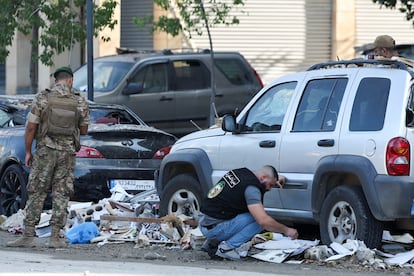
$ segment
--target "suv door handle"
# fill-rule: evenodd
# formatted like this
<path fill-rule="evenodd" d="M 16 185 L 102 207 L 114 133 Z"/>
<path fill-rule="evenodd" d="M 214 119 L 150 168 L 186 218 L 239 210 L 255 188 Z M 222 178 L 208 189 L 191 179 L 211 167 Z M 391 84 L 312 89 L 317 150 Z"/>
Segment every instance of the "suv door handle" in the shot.
<path fill-rule="evenodd" d="M 174 99 L 171 97 L 162 96 L 160 99 L 160 101 L 171 101 Z"/>
<path fill-rule="evenodd" d="M 261 141 L 259 144 L 260 147 L 265 148 L 272 148 L 276 146 L 276 142 L 273 140 L 263 140 L 265 141 Z"/>
<path fill-rule="evenodd" d="M 223 97 L 223 94 L 215 94 L 215 97 Z"/>
<path fill-rule="evenodd" d="M 330 147 L 334 146 L 335 142 L 334 144 L 334 139 L 321 139 L 323 140 L 319 140 L 317 143 L 318 146 L 325 147 Z"/>

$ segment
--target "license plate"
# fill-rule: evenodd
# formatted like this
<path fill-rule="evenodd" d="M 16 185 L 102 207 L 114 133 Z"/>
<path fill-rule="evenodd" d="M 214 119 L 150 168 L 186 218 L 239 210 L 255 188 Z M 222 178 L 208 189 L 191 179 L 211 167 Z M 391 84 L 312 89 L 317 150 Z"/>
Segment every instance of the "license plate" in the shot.
<path fill-rule="evenodd" d="M 150 190 L 155 189 L 155 184 L 154 180 L 138 180 L 118 179 L 113 179 L 111 180 L 110 181 L 110 185 L 111 189 L 117 185 L 119 185 L 125 190 L 141 190 L 139 191 Z"/>

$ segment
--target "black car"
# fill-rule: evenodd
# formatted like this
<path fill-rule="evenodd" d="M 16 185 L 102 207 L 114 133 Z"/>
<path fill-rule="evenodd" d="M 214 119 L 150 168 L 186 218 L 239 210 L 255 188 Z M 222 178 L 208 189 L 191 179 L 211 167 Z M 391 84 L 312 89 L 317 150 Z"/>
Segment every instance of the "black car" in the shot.
<path fill-rule="evenodd" d="M 74 188 L 75 192 L 71 200 L 78 201 L 92 201 L 96 202 L 111 195 L 110 189 L 119 183 L 127 192 L 135 193 L 146 190 L 154 189 L 154 172 L 159 166 L 162 158 L 169 153 L 170 146 L 177 140 L 175 136 L 149 126 L 127 107 L 119 105 L 105 104 L 97 104 L 89 102 L 91 121 L 87 135 L 81 137 L 81 148 L 77 153 Z M 28 106 L 31 102 L 32 97 L 7 97 L 0 100 L 0 214 L 10 215 L 24 207 L 27 199 L 26 185 L 29 171 L 24 164 L 25 153 L 24 134 L 25 130 L 24 125 Z"/>

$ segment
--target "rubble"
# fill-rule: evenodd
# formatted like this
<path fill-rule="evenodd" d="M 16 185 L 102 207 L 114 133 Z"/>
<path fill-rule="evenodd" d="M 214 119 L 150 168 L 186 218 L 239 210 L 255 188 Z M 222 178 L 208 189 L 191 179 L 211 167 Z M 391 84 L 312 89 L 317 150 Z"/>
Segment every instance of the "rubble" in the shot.
<path fill-rule="evenodd" d="M 77 244 L 87 243 L 102 247 L 108 244 L 125 243 L 129 242 L 134 244 L 134 248 L 139 248 L 155 246 L 164 246 L 169 248 L 185 250 L 200 250 L 206 239 L 197 226 L 197 222 L 190 217 L 170 215 L 160 218 L 158 214 L 159 199 L 155 190 L 146 191 L 135 195 L 130 195 L 121 188 L 115 186 L 111 197 L 102 200 L 97 203 L 89 202 L 70 202 L 68 209 L 68 219 L 63 234 L 71 244 Z M 384 230 L 382 251 L 367 248 L 362 241 L 348 240 L 343 244 L 333 243 L 329 245 L 320 245 L 318 240 L 293 240 L 278 233 L 267 232 L 257 235 L 238 250 L 243 258 L 248 257 L 267 262 L 299 264 L 305 262 L 316 262 L 330 266 L 336 266 L 340 262 L 352 262 L 364 267 L 377 270 L 386 270 L 398 267 L 414 268 L 414 238 L 409 234 L 394 236 Z M 22 234 L 25 210 L 20 210 L 15 214 L 9 217 L 1 217 L 0 224 L 0 229 L 15 234 Z M 49 237 L 51 229 L 49 222 L 51 216 L 50 211 L 45 211 L 42 215 L 39 223 L 36 227 L 36 235 L 42 238 Z M 165 256 L 150 252 L 143 257 L 147 260 L 166 260 Z"/>

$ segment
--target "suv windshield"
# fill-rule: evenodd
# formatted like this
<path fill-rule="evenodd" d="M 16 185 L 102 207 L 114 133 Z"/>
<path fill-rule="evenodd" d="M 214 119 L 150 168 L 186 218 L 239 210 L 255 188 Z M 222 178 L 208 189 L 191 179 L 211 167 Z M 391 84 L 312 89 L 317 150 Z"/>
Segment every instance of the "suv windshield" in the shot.
<path fill-rule="evenodd" d="M 119 84 L 123 77 L 127 75 L 128 71 L 131 69 L 134 64 L 133 62 L 94 62 L 94 70 L 93 82 L 94 92 L 107 92 L 111 91 Z M 81 91 L 87 91 L 87 65 L 85 64 L 74 72 L 74 80 L 73 85 L 74 89 Z"/>

